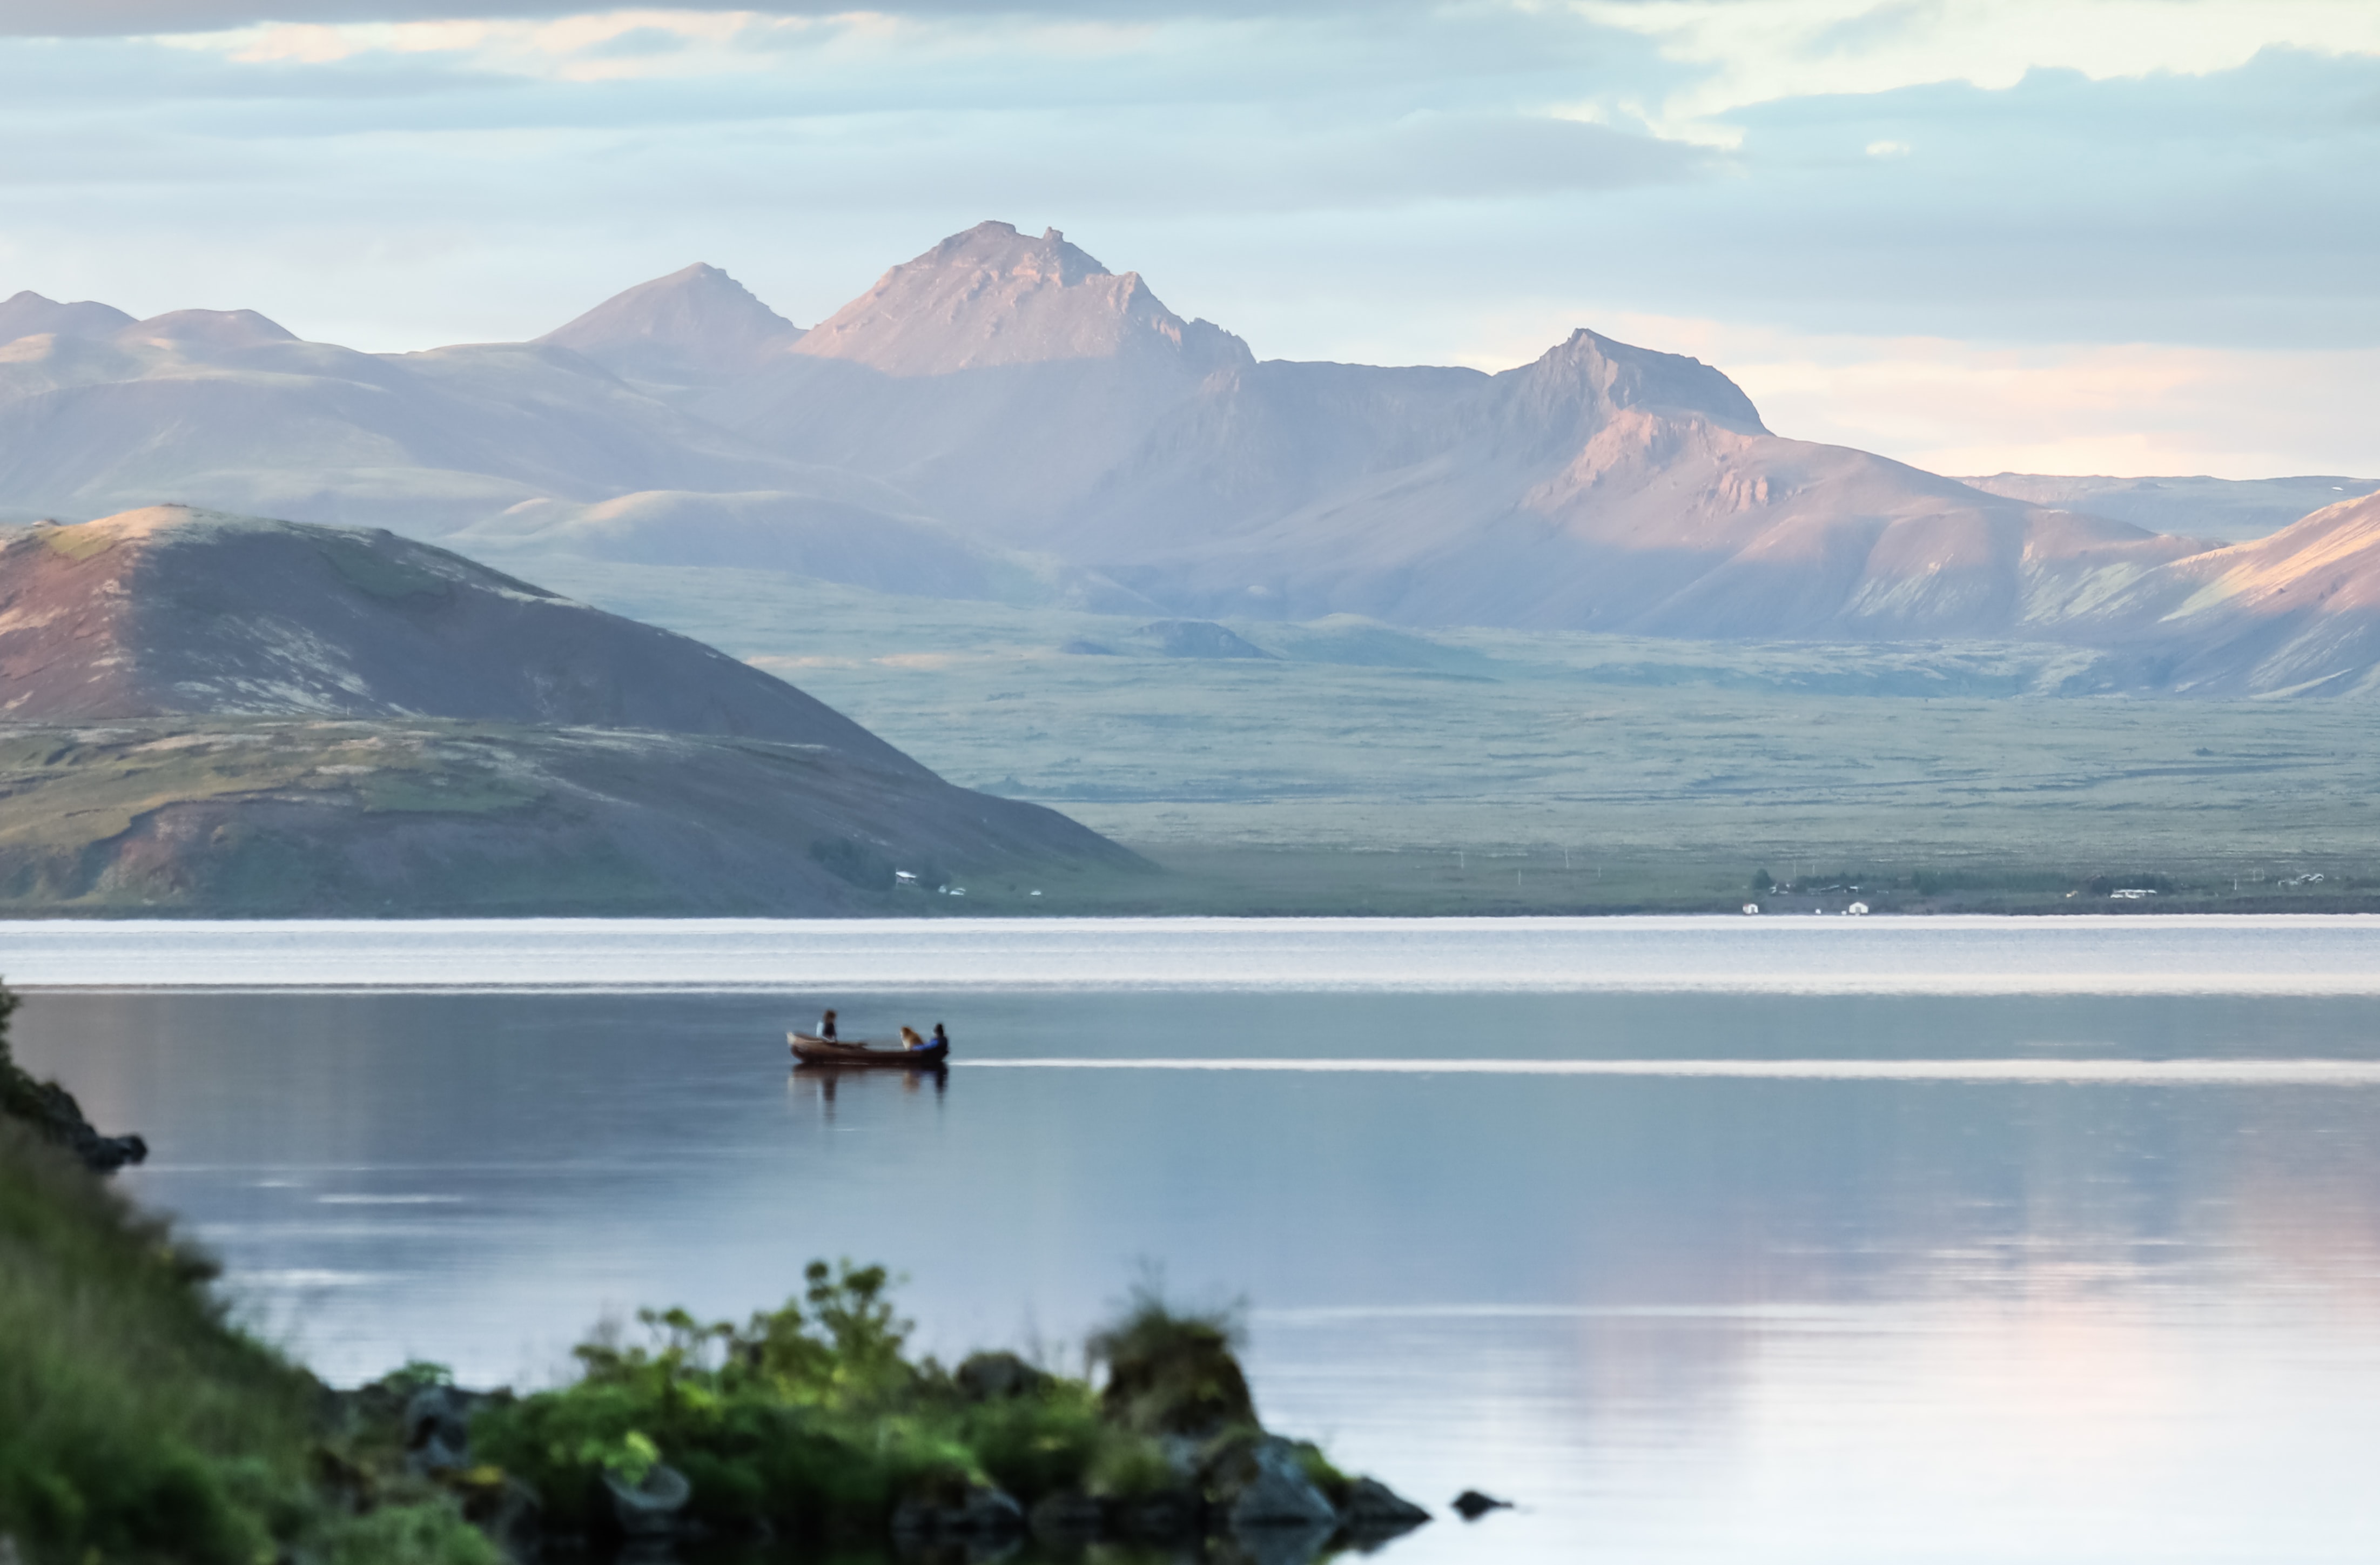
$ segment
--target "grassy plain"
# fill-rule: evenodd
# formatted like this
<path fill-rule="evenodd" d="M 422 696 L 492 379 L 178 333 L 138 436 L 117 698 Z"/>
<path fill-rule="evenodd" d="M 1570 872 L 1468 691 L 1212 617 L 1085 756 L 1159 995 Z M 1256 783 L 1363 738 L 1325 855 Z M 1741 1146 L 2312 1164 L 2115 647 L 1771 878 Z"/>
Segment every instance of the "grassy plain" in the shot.
<path fill-rule="evenodd" d="M 711 569 L 606 566 L 552 556 L 492 561 L 560 591 L 706 639 L 808 688 L 961 784 L 1054 806 L 1176 870 L 1167 880 L 1082 888 L 1066 910 L 1493 912 L 1732 906 L 1759 868 L 1799 886 L 1859 883 L 1900 906 L 2108 907 L 2091 881 L 2163 885 L 2159 905 L 2325 908 L 2380 904 L 2380 751 L 2362 704 L 2059 696 L 2093 654 L 2026 644 L 1743 645 L 1472 630 L 1412 633 L 1346 619 L 1305 625 L 1232 622 L 1269 659 L 1165 657 L 1141 619 L 882 595 L 803 578 Z"/>

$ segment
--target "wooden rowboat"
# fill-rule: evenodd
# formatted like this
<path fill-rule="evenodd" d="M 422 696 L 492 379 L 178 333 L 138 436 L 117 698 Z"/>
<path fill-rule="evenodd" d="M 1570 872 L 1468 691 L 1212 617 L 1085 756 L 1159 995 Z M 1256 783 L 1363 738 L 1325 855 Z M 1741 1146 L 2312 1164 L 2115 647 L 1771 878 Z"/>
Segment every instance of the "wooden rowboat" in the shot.
<path fill-rule="evenodd" d="M 803 1063 L 826 1065 L 900 1068 L 936 1068 L 944 1062 L 950 1050 L 946 1042 L 917 1049 L 872 1046 L 864 1042 L 830 1040 L 796 1032 L 787 1033 L 791 1052 Z"/>

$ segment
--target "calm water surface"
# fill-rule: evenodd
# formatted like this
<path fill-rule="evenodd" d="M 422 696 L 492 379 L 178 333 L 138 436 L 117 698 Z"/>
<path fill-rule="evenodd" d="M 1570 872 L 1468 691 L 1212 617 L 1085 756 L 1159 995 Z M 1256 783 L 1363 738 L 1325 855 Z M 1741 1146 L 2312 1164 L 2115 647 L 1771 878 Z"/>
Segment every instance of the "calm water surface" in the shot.
<path fill-rule="evenodd" d="M 0 971 L 37 988 L 16 1026 L 21 1054 L 157 1148 L 128 1186 L 178 1213 L 224 1256 L 253 1313 L 334 1379 L 431 1356 L 478 1380 L 552 1378 L 590 1323 L 649 1303 L 735 1316 L 789 1294 L 811 1256 L 879 1258 L 905 1272 L 922 1346 L 1034 1345 L 1062 1357 L 1147 1264 L 1190 1302 L 1245 1297 L 1262 1413 L 1436 1506 L 1466 1484 L 1513 1494 L 1522 1511 L 1428 1527 L 1390 1551 L 1408 1565 L 1441 1560 L 2366 1560 L 2380 1556 L 2380 927 L 2366 921 L 2110 921 L 1749 929 L 1720 923 L 1080 926 L 1 926 Z M 782 1031 L 831 1001 L 854 1032 L 949 1021 L 962 1054 L 944 1080 L 824 1079 L 787 1069 Z"/>

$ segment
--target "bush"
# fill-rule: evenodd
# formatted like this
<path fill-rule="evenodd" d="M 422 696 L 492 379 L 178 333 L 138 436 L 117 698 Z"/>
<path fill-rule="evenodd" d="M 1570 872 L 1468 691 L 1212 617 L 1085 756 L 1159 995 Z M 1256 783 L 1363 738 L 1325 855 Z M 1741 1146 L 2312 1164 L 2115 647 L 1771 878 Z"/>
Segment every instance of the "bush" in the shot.
<path fill-rule="evenodd" d="M 1048 1494 L 1081 1486 L 1111 1436 L 1101 1423 L 1098 1397 L 1085 1382 L 1050 1377 L 1037 1388 L 1017 1395 L 984 1401 L 965 1409 L 957 1422 L 956 1434 L 983 1474 L 1028 1506 Z"/>
<path fill-rule="evenodd" d="M 540 1490 L 551 1523 L 571 1531 L 603 1525 L 602 1474 L 636 1477 L 638 1464 L 666 1461 L 691 1481 L 693 1514 L 716 1525 L 760 1523 L 808 1535 L 877 1532 L 905 1494 L 955 1494 L 970 1484 L 994 1484 L 1026 1504 L 1065 1489 L 1122 1498 L 1177 1486 L 1181 1480 L 1157 1435 L 1255 1426 L 1254 1411 L 1232 1349 L 1237 1328 L 1228 1315 L 1179 1315 L 1145 1289 L 1095 1344 L 1113 1371 L 1107 1393 L 1002 1355 L 981 1355 L 956 1376 L 905 1356 L 910 1325 L 892 1308 L 885 1269 L 843 1263 L 809 1267 L 802 1297 L 740 1325 L 700 1322 L 681 1310 L 640 1313 L 638 1340 L 605 1331 L 577 1350 L 583 1375 L 575 1384 L 486 1409 L 473 1425 L 476 1451 Z"/>
<path fill-rule="evenodd" d="M 930 1379 L 903 1353 L 910 1326 L 891 1306 L 884 1268 L 810 1265 L 802 1299 L 738 1325 L 699 1322 L 681 1309 L 639 1312 L 646 1341 L 625 1344 L 602 1335 L 575 1350 L 584 1371 L 578 1383 L 488 1410 L 474 1425 L 476 1450 L 539 1489 L 554 1524 L 567 1528 L 599 1527 L 604 1518 L 600 1480 L 607 1470 L 633 1483 L 654 1460 L 669 1462 L 693 1484 L 692 1512 L 708 1521 L 838 1528 L 881 1522 L 905 1483 L 923 1474 L 955 1467 L 971 1477 L 979 1472 L 952 1414 L 913 1405 Z"/>

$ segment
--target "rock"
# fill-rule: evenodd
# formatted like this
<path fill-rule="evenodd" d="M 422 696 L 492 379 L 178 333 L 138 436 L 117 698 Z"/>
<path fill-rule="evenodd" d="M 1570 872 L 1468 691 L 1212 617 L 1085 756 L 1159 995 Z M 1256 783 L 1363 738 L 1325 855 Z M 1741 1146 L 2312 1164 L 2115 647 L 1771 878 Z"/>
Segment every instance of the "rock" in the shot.
<path fill-rule="evenodd" d="M 1027 1519 L 1032 1537 L 1046 1547 L 1064 1551 L 1077 1550 L 1099 1540 L 1107 1529 L 1109 1509 L 1099 1499 L 1076 1489 L 1050 1494 L 1033 1507 Z"/>
<path fill-rule="evenodd" d="M 1337 1526 L 1338 1510 L 1307 1473 L 1307 1449 L 1280 1437 L 1265 1436 L 1248 1443 L 1219 1463 L 1210 1486 L 1234 1535 L 1252 1529 Z"/>
<path fill-rule="evenodd" d="M 895 1542 L 911 1548 L 946 1542 L 980 1543 L 1013 1540 L 1023 1536 L 1026 1523 L 1022 1506 L 1012 1497 L 996 1487 L 973 1484 L 954 1473 L 924 1479 L 896 1504 L 891 1524 Z"/>
<path fill-rule="evenodd" d="M 90 1168 L 101 1172 L 113 1172 L 123 1167 L 145 1162 L 149 1148 L 144 1138 L 135 1133 L 117 1136 L 94 1135 L 74 1148 Z"/>
<path fill-rule="evenodd" d="M 973 1353 L 959 1365 L 953 1377 L 959 1390 L 968 1402 L 988 1402 L 1038 1394 L 1048 1385 L 1050 1376 L 1011 1352 Z"/>
<path fill-rule="evenodd" d="M 1354 1479 L 1340 1505 L 1340 1522 L 1349 1538 L 1360 1546 L 1376 1544 L 1431 1521 L 1431 1513 L 1372 1478 Z"/>
<path fill-rule="evenodd" d="M 1490 1497 L 1474 1489 L 1466 1489 L 1453 1500 L 1452 1507 L 1466 1522 L 1475 1521 L 1491 1510 L 1512 1508 L 1512 1502 Z"/>
<path fill-rule="evenodd" d="M 612 1500 L 613 1516 L 622 1533 L 631 1539 L 661 1537 L 675 1532 L 680 1515 L 691 1497 L 692 1485 L 683 1474 L 664 1463 L 654 1462 L 639 1484 L 631 1486 L 618 1474 L 605 1470 L 601 1479 Z"/>
<path fill-rule="evenodd" d="M 450 1386 L 436 1385 L 421 1388 L 407 1400 L 402 1420 L 407 1470 L 422 1474 L 460 1470 L 470 1466 L 468 1423 L 475 1398 Z"/>
<path fill-rule="evenodd" d="M 4 1032 L 0 1032 L 0 1110 L 27 1122 L 44 1138 L 72 1153 L 94 1171 L 105 1173 L 144 1161 L 149 1152 L 145 1139 L 136 1134 L 105 1137 L 88 1121 L 74 1096 L 56 1082 L 37 1082 L 15 1066 L 6 1050 Z"/>

